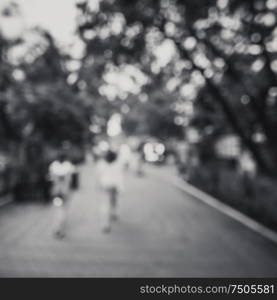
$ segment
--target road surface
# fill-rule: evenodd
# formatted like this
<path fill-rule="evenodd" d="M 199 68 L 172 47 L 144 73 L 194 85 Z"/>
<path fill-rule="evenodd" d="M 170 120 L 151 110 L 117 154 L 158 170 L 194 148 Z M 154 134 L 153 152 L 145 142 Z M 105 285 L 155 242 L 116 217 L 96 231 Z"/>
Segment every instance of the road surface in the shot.
<path fill-rule="evenodd" d="M 120 218 L 110 234 L 102 234 L 99 224 L 99 204 L 102 196 L 94 187 L 95 174 L 93 163 L 83 167 L 81 177 L 81 187 L 73 196 L 69 212 L 69 224 L 67 237 L 62 240 L 55 240 L 52 235 L 52 228 L 54 208 L 50 205 L 34 204 L 13 204 L 0 208 L 0 276 L 9 277 L 37 276 L 42 277 L 199 277 L 277 277 L 277 245 L 252 231 L 243 225 L 179 190 L 170 184 L 162 181 L 156 176 L 148 174 L 140 178 L 129 172 L 126 180 L 126 187 L 120 202 Z"/>

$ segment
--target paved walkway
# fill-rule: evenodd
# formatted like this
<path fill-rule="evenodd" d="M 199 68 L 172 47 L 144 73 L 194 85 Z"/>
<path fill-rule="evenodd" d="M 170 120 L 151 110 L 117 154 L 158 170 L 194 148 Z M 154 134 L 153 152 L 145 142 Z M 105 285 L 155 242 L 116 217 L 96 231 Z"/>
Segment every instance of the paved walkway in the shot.
<path fill-rule="evenodd" d="M 83 168 L 81 176 L 82 184 L 79 191 L 75 194 L 70 207 L 68 235 L 64 240 L 54 240 L 51 233 L 54 207 L 37 204 L 10 205 L 0 209 L 0 276 L 28 276 L 121 277 L 213 277 L 248 276 L 252 277 L 277 276 L 277 246 L 239 223 L 198 201 L 152 175 L 139 178 L 132 174 L 127 174 L 126 189 L 121 200 L 120 219 L 110 234 L 102 234 L 99 227 L 99 203 L 102 198 L 94 187 L 94 169 L 92 164 Z"/>

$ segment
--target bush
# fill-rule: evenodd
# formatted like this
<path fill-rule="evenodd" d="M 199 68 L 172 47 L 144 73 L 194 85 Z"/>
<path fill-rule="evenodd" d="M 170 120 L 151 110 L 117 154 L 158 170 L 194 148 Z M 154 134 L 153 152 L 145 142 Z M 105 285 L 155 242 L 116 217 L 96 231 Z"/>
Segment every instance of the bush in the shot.
<path fill-rule="evenodd" d="M 246 214 L 267 226 L 271 227 L 272 229 L 277 230 L 277 192 L 275 180 L 271 178 L 260 175 L 253 177 L 241 174 L 234 168 L 232 168 L 213 163 L 215 164 L 203 165 L 194 168 L 190 175 L 189 182 L 204 191 L 214 196 L 233 207 Z"/>

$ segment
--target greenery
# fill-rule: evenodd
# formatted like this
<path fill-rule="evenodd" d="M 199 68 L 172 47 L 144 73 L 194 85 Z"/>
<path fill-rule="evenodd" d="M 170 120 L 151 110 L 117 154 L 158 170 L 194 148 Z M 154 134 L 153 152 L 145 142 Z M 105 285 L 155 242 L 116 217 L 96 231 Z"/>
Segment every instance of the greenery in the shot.
<path fill-rule="evenodd" d="M 270 211 L 273 205 L 274 185 L 277 174 L 277 59 L 276 2 L 269 0 L 242 1 L 238 0 L 103 0 L 99 2 L 99 9 L 92 8 L 89 1 L 84 0 L 77 3 L 78 17 L 76 28 L 79 41 L 84 47 L 83 55 L 77 59 L 66 53 L 57 45 L 51 34 L 40 28 L 34 28 L 30 33 L 35 41 L 30 43 L 23 36 L 10 40 L 0 34 L 0 125 L 1 151 L 14 158 L 21 171 L 17 181 L 31 187 L 38 186 L 44 175 L 47 164 L 58 150 L 66 146 L 81 152 L 96 134 L 105 134 L 108 120 L 115 113 L 120 113 L 124 132 L 128 135 L 147 135 L 163 140 L 186 141 L 193 151 L 199 162 L 190 171 L 191 181 L 243 210 L 255 215 L 263 210 L 271 221 L 275 217 Z M 247 183 L 239 173 L 238 165 L 240 158 L 238 154 L 231 158 L 219 156 L 216 145 L 226 136 L 235 136 L 239 142 L 239 152 L 248 153 L 257 168 L 251 180 L 254 193 L 245 197 L 244 193 Z M 26 48 L 25 55 L 15 61 L 11 60 L 11 53 L 18 47 Z M 3 16 L 13 15 L 18 8 L 12 4 L 2 12 Z M 233 193 L 226 184 L 232 176 L 236 176 Z M 209 180 L 221 182 L 209 191 Z M 191 131 L 197 136 L 197 140 L 190 141 Z M 68 67 L 73 63 L 79 66 L 74 70 Z M 179 163 L 179 169 L 187 170 Z M 215 175 L 214 168 L 220 169 Z"/>
<path fill-rule="evenodd" d="M 272 229 L 277 230 L 277 214 L 276 210 L 277 198 L 277 194 L 275 186 L 276 185 L 275 180 L 269 177 L 261 176 L 253 177 L 241 174 L 238 173 L 236 169 L 223 167 L 217 162 L 209 166 L 203 166 L 195 168 L 190 178 L 190 183 L 210 194 L 220 199 L 224 202 L 248 215 L 264 224 Z"/>
<path fill-rule="evenodd" d="M 64 65 L 70 58 L 64 55 L 56 45 L 51 35 L 42 29 L 36 28 L 31 32 L 35 42 L 29 44 L 23 37 L 10 41 L 1 36 L 0 51 L 1 66 L 0 75 L 0 132 L 1 144 L 0 149 L 13 164 L 9 163 L 7 169 L 16 171 L 11 172 L 13 187 L 8 184 L 9 188 L 13 188 L 16 198 L 38 199 L 44 197 L 47 181 L 46 175 L 49 162 L 54 158 L 56 153 L 62 149 L 70 154 L 75 152 L 74 160 L 80 161 L 81 152 L 90 138 L 89 127 L 91 115 L 91 105 L 86 98 L 76 93 L 66 80 L 69 74 Z M 21 56 L 17 61 L 11 61 L 9 54 L 18 47 L 28 47 L 28 52 L 25 56 Z M 12 14 L 15 8 L 12 4 L 4 13 Z M 76 156 L 76 148 L 80 154 Z"/>
<path fill-rule="evenodd" d="M 276 20 L 277 5 L 270 1 L 263 0 L 243 1 L 235 0 L 225 1 L 175 0 L 145 1 L 104 0 L 100 2 L 100 10 L 91 11 L 88 1 L 80 2 L 79 9 L 82 16 L 79 26 L 79 33 L 86 45 L 87 53 L 84 61 L 106 54 L 101 70 L 104 85 L 107 66 L 113 65 L 117 71 L 131 64 L 146 75 L 147 80 L 138 93 L 128 97 L 128 101 L 119 101 L 119 106 L 128 104 L 130 111 L 124 116 L 125 131 L 134 134 L 146 133 L 165 140 L 173 136 L 178 139 L 185 137 L 189 143 L 189 132 L 192 128 L 198 133 L 199 139 L 190 152 L 198 156 L 198 163 L 189 172 L 191 182 L 261 221 L 265 220 L 276 229 L 275 190 L 274 185 L 277 173 L 277 156 L 276 131 L 277 119 L 276 108 L 277 86 L 277 66 L 276 47 L 277 43 Z M 224 163 L 216 150 L 216 144 L 223 138 L 230 135 L 238 137 L 241 153 L 248 152 L 257 168 L 257 173 L 241 176 L 238 164 L 240 159 L 238 155 L 231 160 L 227 156 Z M 111 24 L 117 23 L 117 30 L 112 30 Z M 179 164 L 178 168 L 187 172 L 187 168 Z M 161 56 L 170 56 L 166 59 L 157 56 L 161 48 Z M 253 176 L 250 181 L 245 180 L 245 176 Z M 147 98 L 140 97 L 144 92 Z"/>
<path fill-rule="evenodd" d="M 276 114 L 272 113 L 275 109 L 276 89 L 276 57 L 274 49 L 276 45 L 276 7 L 267 1 L 258 0 L 254 1 L 179 1 L 175 0 L 157 1 L 133 1 L 129 3 L 123 0 L 113 1 L 101 1 L 99 11 L 92 11 L 87 1 L 79 3 L 79 8 L 83 17 L 79 25 L 79 32 L 87 46 L 87 54 L 85 59 L 106 55 L 102 63 L 102 74 L 104 74 L 107 66 L 113 64 L 119 69 L 128 64 L 134 65 L 148 76 L 148 80 L 143 89 L 147 90 L 150 100 L 152 91 L 162 86 L 169 87 L 171 94 L 170 101 L 175 102 L 182 101 L 187 103 L 191 101 L 196 109 L 192 119 L 200 119 L 201 126 L 195 125 L 203 137 L 206 131 L 216 135 L 218 129 L 238 135 L 243 146 L 251 153 L 261 172 L 276 176 Z M 174 53 L 166 65 L 159 65 L 156 53 L 165 43 L 174 49 Z M 212 120 L 203 115 L 203 110 L 213 115 Z M 184 108 L 183 116 L 186 124 L 189 117 Z M 117 23 L 118 30 L 112 30 L 111 24 Z M 174 78 L 176 84 L 169 85 Z"/>

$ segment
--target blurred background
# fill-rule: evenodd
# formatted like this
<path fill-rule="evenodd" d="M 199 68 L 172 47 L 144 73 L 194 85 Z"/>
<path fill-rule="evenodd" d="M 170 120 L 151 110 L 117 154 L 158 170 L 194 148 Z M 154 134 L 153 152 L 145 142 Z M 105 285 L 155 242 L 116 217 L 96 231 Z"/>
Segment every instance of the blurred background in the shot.
<path fill-rule="evenodd" d="M 67 153 L 72 163 L 77 166 L 79 179 L 77 197 L 81 199 L 88 197 L 82 189 L 93 175 L 94 166 L 91 161 L 112 144 L 116 149 L 123 145 L 140 156 L 140 163 L 145 169 L 145 176 L 136 190 L 130 182 L 129 198 L 146 190 L 146 197 L 153 198 L 153 187 L 147 185 L 153 173 L 172 178 L 178 177 L 272 229 L 277 231 L 277 28 L 277 0 L 255 0 L 251 1 L 231 0 L 142 0 L 138 1 L 116 0 L 47 0 L 21 0 L 16 1 L 2 0 L 0 6 L 0 195 L 2 228 L 6 228 L 0 235 L 5 240 L 12 229 L 8 225 L 13 215 L 4 204 L 12 200 L 16 210 L 15 217 L 19 213 L 16 208 L 36 203 L 51 204 L 51 184 L 48 174 L 49 165 L 56 159 L 61 149 Z M 16 260 L 13 256 L 1 271 L 5 275 Z M 261 252 L 255 257 L 264 257 L 268 264 L 270 253 Z M 174 199 L 176 191 L 164 193 Z M 277 273 L 276 258 L 271 271 Z M 225 228 L 221 234 L 228 237 L 230 232 Z M 171 209 L 177 209 L 178 205 L 172 200 Z M 165 268 L 163 275 L 186 273 L 171 273 Z M 234 228 L 235 236 L 244 229 Z M 224 274 L 237 274 L 239 268 L 234 266 L 234 272 Z M 240 275 L 246 274 L 246 267 L 240 270 Z M 156 202 L 153 209 L 164 207 Z M 195 218 L 201 219 L 195 207 Z M 205 270 L 195 274 L 209 275 Z M 273 245 L 263 245 L 267 250 Z"/>

